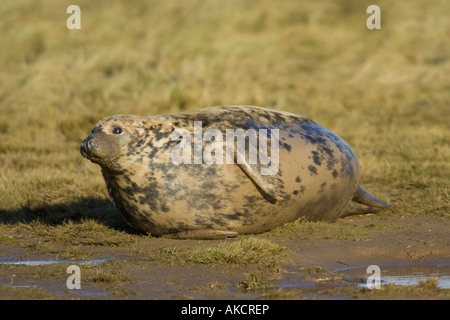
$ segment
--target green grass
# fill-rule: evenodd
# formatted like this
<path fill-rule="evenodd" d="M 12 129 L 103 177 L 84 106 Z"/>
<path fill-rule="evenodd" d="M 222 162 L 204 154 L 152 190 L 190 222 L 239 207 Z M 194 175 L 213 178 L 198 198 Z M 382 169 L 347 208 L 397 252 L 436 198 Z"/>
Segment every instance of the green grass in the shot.
<path fill-rule="evenodd" d="M 85 281 L 86 283 L 101 284 L 110 284 L 127 283 L 131 282 L 128 276 L 119 271 L 106 271 L 100 268 L 89 270 L 90 269 L 85 270 L 87 274 Z"/>
<path fill-rule="evenodd" d="M 240 266 L 254 264 L 266 270 L 271 270 L 275 272 L 279 272 L 281 267 L 281 262 L 287 261 L 287 256 L 284 247 L 265 239 L 258 238 L 253 236 L 242 236 L 238 239 L 224 242 L 212 245 L 207 244 L 196 246 L 190 249 L 164 248 L 159 250 L 146 260 L 166 263 L 189 264 L 216 265 L 226 264 Z"/>
<path fill-rule="evenodd" d="M 340 1 L 255 1 L 173 0 L 94 2 L 86 0 L 76 1 L 81 10 L 82 29 L 70 31 L 66 28 L 66 7 L 73 3 L 58 0 L 40 1 L 7 1 L 0 2 L 1 47 L 0 52 L 0 221 L 0 241 L 11 241 L 11 228 L 38 236 L 43 240 L 114 246 L 129 241 L 129 230 L 109 203 L 107 193 L 98 167 L 79 156 L 79 145 L 99 119 L 119 112 L 145 115 L 190 110 L 213 105 L 248 104 L 277 108 L 307 116 L 346 139 L 354 149 L 360 161 L 362 182 L 370 191 L 391 202 L 395 213 L 449 217 L 450 153 L 450 41 L 450 8 L 446 0 L 437 0 L 431 5 L 425 0 L 404 2 L 376 1 L 382 12 L 382 29 L 370 31 L 365 25 L 368 16 L 365 12 L 371 1 L 344 0 Z M 92 238 L 93 226 L 104 235 Z"/>
<path fill-rule="evenodd" d="M 247 290 L 264 289 L 270 288 L 272 285 L 262 280 L 256 275 L 252 273 L 251 273 L 236 285 L 238 286 L 236 287 Z"/>

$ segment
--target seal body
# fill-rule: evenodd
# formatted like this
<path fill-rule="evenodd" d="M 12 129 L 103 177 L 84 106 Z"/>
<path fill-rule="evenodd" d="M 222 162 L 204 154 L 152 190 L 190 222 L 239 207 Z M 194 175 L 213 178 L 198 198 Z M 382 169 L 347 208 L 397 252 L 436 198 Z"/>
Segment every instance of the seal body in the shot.
<path fill-rule="evenodd" d="M 378 211 L 390 205 L 372 196 L 359 186 L 359 167 L 356 157 L 349 145 L 341 138 L 307 118 L 291 113 L 252 106 L 222 106 L 175 114 L 143 117 L 132 115 L 119 115 L 108 117 L 98 122 L 89 136 L 82 142 L 80 151 L 83 156 L 100 165 L 111 199 L 130 225 L 141 232 L 158 236 L 167 235 L 183 238 L 214 238 L 235 235 L 239 233 L 260 233 L 302 217 L 312 220 L 324 220 L 331 221 L 343 216 Z"/>

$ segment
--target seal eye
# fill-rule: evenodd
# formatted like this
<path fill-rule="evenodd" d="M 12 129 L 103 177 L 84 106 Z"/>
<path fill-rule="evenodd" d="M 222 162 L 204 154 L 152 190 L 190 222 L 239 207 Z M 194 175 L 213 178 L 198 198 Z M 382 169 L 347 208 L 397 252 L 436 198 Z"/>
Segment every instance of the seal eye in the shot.
<path fill-rule="evenodd" d="M 117 127 L 117 126 L 113 128 L 113 133 L 117 135 L 120 135 L 123 131 L 123 130 L 121 127 Z"/>

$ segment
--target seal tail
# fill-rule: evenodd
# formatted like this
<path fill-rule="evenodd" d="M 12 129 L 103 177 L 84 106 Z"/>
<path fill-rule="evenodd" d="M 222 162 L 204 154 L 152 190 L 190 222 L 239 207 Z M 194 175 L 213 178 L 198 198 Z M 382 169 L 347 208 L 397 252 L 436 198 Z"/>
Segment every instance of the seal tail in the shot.
<path fill-rule="evenodd" d="M 375 213 L 381 211 L 381 210 L 392 206 L 388 203 L 383 201 L 375 197 L 362 188 L 359 184 L 357 189 L 352 199 L 346 208 L 340 216 L 340 217 L 344 217 L 354 215 L 370 213 Z"/>

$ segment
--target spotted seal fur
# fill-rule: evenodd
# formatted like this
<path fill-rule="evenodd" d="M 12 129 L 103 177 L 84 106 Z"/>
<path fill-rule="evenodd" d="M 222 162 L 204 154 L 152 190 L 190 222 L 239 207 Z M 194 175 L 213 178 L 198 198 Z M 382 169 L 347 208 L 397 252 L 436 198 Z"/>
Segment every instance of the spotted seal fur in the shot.
<path fill-rule="evenodd" d="M 111 199 L 129 224 L 140 232 L 160 236 L 164 235 L 179 238 L 207 239 L 237 236 L 237 234 L 260 233 L 302 217 L 312 220 L 332 221 L 338 218 L 354 214 L 374 213 L 391 206 L 366 192 L 359 184 L 359 168 L 357 159 L 349 145 L 338 136 L 307 118 L 296 114 L 252 106 L 223 106 L 206 108 L 188 112 L 143 117 L 134 115 L 118 115 L 107 117 L 97 123 L 88 137 L 81 142 L 80 152 L 84 157 L 101 166 L 104 179 Z M 216 129 L 224 133 L 229 129 L 255 130 L 260 139 L 262 132 L 277 132 L 278 136 L 267 138 L 267 153 L 278 151 L 278 162 L 275 173 L 263 175 L 261 169 L 270 165 L 266 162 L 256 163 L 249 161 L 251 143 L 246 143 L 244 152 L 234 141 L 234 160 L 230 163 L 173 163 L 173 150 L 181 141 L 173 138 L 173 133 L 180 128 L 194 134 L 197 123 L 201 123 L 201 134 L 210 129 Z M 206 147 L 207 142 L 203 139 L 201 147 Z M 276 139 L 277 144 L 272 145 L 272 139 Z M 192 148 L 196 147 L 193 140 Z"/>

